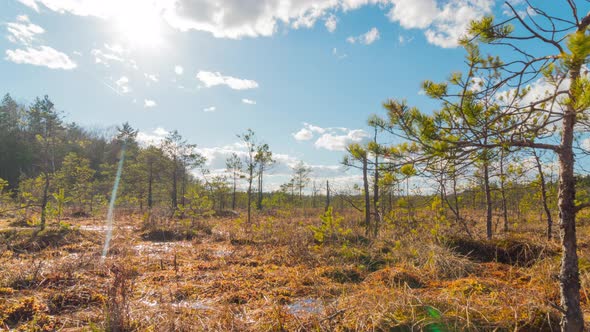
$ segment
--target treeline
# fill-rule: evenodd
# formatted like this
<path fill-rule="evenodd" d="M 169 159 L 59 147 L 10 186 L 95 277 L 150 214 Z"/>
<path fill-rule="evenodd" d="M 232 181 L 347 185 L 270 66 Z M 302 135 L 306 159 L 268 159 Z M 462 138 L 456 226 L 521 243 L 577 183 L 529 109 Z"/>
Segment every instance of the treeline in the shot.
<path fill-rule="evenodd" d="M 275 192 L 264 192 L 264 176 L 277 164 L 268 144 L 260 143 L 251 129 L 238 136 L 247 149 L 239 155 L 234 153 L 226 159 L 226 170 L 221 174 L 213 174 L 205 167 L 206 158 L 197 152 L 196 145 L 190 143 L 176 131 L 169 132 L 161 142 L 141 145 L 137 139 L 138 131 L 126 123 L 111 131 L 88 130 L 74 123 L 68 123 L 63 115 L 48 97 L 38 98 L 29 106 L 19 104 L 7 93 L 0 104 L 0 191 L 4 195 L 0 212 L 10 210 L 20 214 L 23 219 L 45 226 L 48 219 L 60 220 L 66 210 L 71 214 L 84 215 L 101 214 L 111 196 L 119 161 L 124 157 L 124 167 L 118 182 L 116 207 L 151 212 L 155 209 L 163 211 L 163 215 L 199 217 L 241 209 L 247 210 L 249 222 L 252 209 L 298 207 L 324 207 L 325 199 L 319 184 L 311 181 L 311 168 L 301 162 L 294 166 L 292 178 Z M 305 187 L 310 187 L 311 195 L 304 195 Z"/>

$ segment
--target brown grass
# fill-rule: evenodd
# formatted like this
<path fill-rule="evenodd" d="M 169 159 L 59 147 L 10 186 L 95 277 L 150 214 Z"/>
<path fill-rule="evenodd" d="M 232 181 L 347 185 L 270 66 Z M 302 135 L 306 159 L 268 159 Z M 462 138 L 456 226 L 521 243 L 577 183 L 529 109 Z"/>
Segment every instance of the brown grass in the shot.
<path fill-rule="evenodd" d="M 74 229 L 50 228 L 43 234 L 32 234 L 33 230 L 15 229 L 2 231 L 0 238 L 0 296 L 0 329 L 42 330 L 174 331 L 407 331 L 430 327 L 445 331 L 465 330 L 482 331 L 490 330 L 557 331 L 559 317 L 552 305 L 560 302 L 556 275 L 559 265 L 559 249 L 556 243 L 543 240 L 543 225 L 536 226 L 540 236 L 528 235 L 532 225 L 527 223 L 527 233 L 520 236 L 517 229 L 490 242 L 458 236 L 452 225 L 442 229 L 439 234 L 431 234 L 427 218 L 402 231 L 393 223 L 386 225 L 379 238 L 369 241 L 365 238 L 348 235 L 333 243 L 321 244 L 315 242 L 309 225 L 319 225 L 319 218 L 276 215 L 257 216 L 253 225 L 246 225 L 238 219 L 218 218 L 204 220 L 196 225 L 177 220 L 170 220 L 145 228 L 139 216 L 128 215 L 118 219 L 109 256 L 103 261 L 100 256 L 104 234 L 100 220 L 77 220 Z M 590 253 L 583 249 L 581 253 L 583 309 L 590 313 Z M 351 229 L 353 234 L 364 234 L 357 215 L 346 216 L 342 226 Z M 581 249 L 590 246 L 590 226 L 580 226 Z"/>

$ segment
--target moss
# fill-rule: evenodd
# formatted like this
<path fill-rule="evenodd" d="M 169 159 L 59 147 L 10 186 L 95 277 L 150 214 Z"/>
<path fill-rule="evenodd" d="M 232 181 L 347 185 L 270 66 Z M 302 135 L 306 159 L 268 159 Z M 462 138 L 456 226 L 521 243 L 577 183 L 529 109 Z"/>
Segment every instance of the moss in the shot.
<path fill-rule="evenodd" d="M 371 273 L 365 280 L 365 282 L 370 283 L 379 283 L 383 284 L 388 287 L 403 287 L 406 285 L 411 288 L 421 288 L 425 287 L 425 284 L 417 274 L 401 268 L 387 268 Z"/>
<path fill-rule="evenodd" d="M 93 304 L 100 305 L 104 304 L 106 300 L 103 295 L 90 289 L 79 289 L 73 288 L 65 291 L 55 293 L 50 296 L 48 300 L 48 307 L 51 314 L 67 311 L 76 311 Z"/>
<path fill-rule="evenodd" d="M 141 234 L 141 237 L 143 240 L 155 242 L 164 242 L 177 241 L 190 240 L 196 237 L 196 233 L 190 230 L 184 231 L 157 228 L 155 229 L 151 229 L 146 231 Z"/>
<path fill-rule="evenodd" d="M 79 230 L 75 229 L 59 227 L 61 228 L 50 227 L 40 231 L 38 229 L 10 230 L 5 230 L 0 232 L 0 245 L 4 244 L 9 249 L 16 252 L 38 252 L 48 248 L 57 248 L 68 245 L 81 243 L 86 238 Z"/>
<path fill-rule="evenodd" d="M 30 321 L 37 315 L 45 311 L 46 311 L 46 307 L 41 303 L 37 301 L 34 297 L 25 297 L 15 304 L 9 307 L 1 308 L 3 312 L 2 316 L 0 317 L 0 321 L 10 327 L 16 327 L 19 323 L 24 322 Z"/>
<path fill-rule="evenodd" d="M 479 262 L 498 262 L 517 266 L 528 267 L 532 265 L 540 259 L 557 254 L 552 250 L 543 246 L 517 239 L 485 240 L 477 240 L 460 237 L 450 237 L 445 240 L 445 244 L 454 251 Z"/>
<path fill-rule="evenodd" d="M 361 274 L 357 269 L 344 267 L 342 268 L 332 268 L 327 270 L 322 273 L 322 276 L 330 279 L 339 283 L 360 283 L 363 279 Z"/>

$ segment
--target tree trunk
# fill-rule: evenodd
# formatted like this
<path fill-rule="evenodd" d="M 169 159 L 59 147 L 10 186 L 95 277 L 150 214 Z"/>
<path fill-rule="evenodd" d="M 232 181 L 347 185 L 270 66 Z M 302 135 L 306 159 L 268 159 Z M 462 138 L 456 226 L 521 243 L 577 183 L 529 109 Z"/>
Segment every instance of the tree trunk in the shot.
<path fill-rule="evenodd" d="M 172 180 L 173 182 L 171 195 L 172 207 L 175 212 L 177 209 L 178 204 L 177 199 L 177 168 L 176 159 L 173 160 L 173 165 Z"/>
<path fill-rule="evenodd" d="M 262 190 L 263 180 L 263 170 L 261 167 L 258 181 L 258 193 L 257 206 L 257 210 L 262 210 L 262 204 L 263 194 Z"/>
<path fill-rule="evenodd" d="M 325 211 L 327 211 L 330 205 L 330 191 L 329 182 L 330 181 L 326 180 L 326 200 Z"/>
<path fill-rule="evenodd" d="M 505 189 L 505 185 L 504 162 L 504 152 L 502 149 L 500 159 L 500 188 L 502 204 L 503 218 L 503 226 L 504 232 L 508 232 L 509 228 L 508 216 L 507 207 L 507 202 Z"/>
<path fill-rule="evenodd" d="M 147 201 L 148 205 L 148 210 L 151 212 L 153 205 L 153 187 L 152 189 L 153 183 L 153 169 L 151 164 L 149 168 L 148 179 L 148 197 Z"/>
<path fill-rule="evenodd" d="M 533 154 L 536 161 L 536 164 L 539 175 L 540 186 L 542 203 L 547 220 L 547 239 L 550 240 L 552 239 L 552 228 L 553 222 L 550 209 L 549 209 L 547 201 L 547 195 L 546 188 L 545 179 L 540 160 L 536 152 L 533 149 Z"/>
<path fill-rule="evenodd" d="M 253 175 L 253 171 L 251 166 L 248 179 L 247 202 L 248 203 L 247 210 L 247 223 L 250 224 L 251 222 L 251 195 L 252 189 Z"/>
<path fill-rule="evenodd" d="M 365 208 L 365 228 L 366 226 L 365 232 L 367 236 L 368 236 L 370 229 L 370 217 L 371 213 L 370 208 L 370 195 L 369 191 L 368 172 L 368 158 L 366 155 L 363 159 L 363 169 L 362 167 L 363 175 L 364 194 Z"/>
<path fill-rule="evenodd" d="M 488 240 L 492 239 L 492 201 L 490 185 L 489 180 L 489 167 L 487 157 L 484 163 L 484 186 L 486 202 L 486 235 Z"/>
<path fill-rule="evenodd" d="M 559 160 L 559 188 L 558 203 L 560 222 L 560 229 L 562 252 L 561 267 L 559 277 L 561 300 L 561 305 L 564 312 L 562 318 L 561 325 L 562 331 L 583 331 L 584 327 L 583 313 L 580 307 L 580 285 L 578 263 L 576 229 L 575 185 L 573 144 L 574 130 L 576 115 L 575 111 L 568 108 L 563 119 L 562 126 L 562 137 L 561 148 L 558 154 Z M 572 76 L 572 81 L 576 78 Z"/>
<path fill-rule="evenodd" d="M 41 206 L 40 228 L 42 230 L 45 228 L 46 224 L 46 209 L 48 201 L 48 194 L 50 182 L 49 178 L 49 174 L 46 172 L 44 173 L 45 181 Z"/>
<path fill-rule="evenodd" d="M 236 206 L 236 186 L 237 178 L 236 180 L 236 175 L 234 172 L 233 180 L 233 184 L 232 201 L 232 210 L 236 211 L 235 210 Z"/>
<path fill-rule="evenodd" d="M 374 180 L 373 189 L 373 215 L 374 213 L 373 237 L 377 237 L 378 234 L 380 221 L 381 217 L 379 211 L 379 201 L 380 197 L 379 188 L 379 160 L 376 152 L 374 161 L 375 165 L 374 176 L 373 182 Z M 375 143 L 376 141 L 376 133 L 375 135 Z"/>
<path fill-rule="evenodd" d="M 182 172 L 181 177 L 182 175 L 181 188 L 181 204 L 184 208 L 185 205 L 185 201 L 186 185 L 186 178 L 185 169 L 183 165 L 181 168 Z"/>

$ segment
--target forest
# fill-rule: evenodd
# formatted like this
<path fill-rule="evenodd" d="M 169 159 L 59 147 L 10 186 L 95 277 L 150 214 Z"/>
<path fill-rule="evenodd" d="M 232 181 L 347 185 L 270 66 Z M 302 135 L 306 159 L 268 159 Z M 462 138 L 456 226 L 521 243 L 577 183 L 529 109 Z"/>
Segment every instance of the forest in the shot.
<path fill-rule="evenodd" d="M 472 22 L 461 43 L 465 54 L 463 71 L 450 73 L 444 82 L 423 81 L 422 92 L 438 105 L 434 112 L 411 106 L 411 99 L 384 99 L 382 113 L 366 116 L 370 135 L 362 142 L 349 144 L 340 164 L 360 177 L 355 186 L 343 186 L 330 179 L 317 179 L 311 166 L 302 161 L 291 167 L 291 178 L 275 190 L 268 190 L 267 178 L 278 162 L 271 141 L 258 136 L 254 127 L 235 134 L 244 150 L 227 157 L 223 174 L 207 169 L 207 158 L 178 131 L 170 131 L 160 142 L 142 142 L 132 123 L 113 124 L 109 129 L 91 129 L 69 121 L 47 95 L 23 105 L 6 93 L 0 107 L 0 329 L 23 331 L 543 331 L 584 331 L 590 316 L 590 176 L 588 172 L 590 84 L 587 65 L 590 57 L 590 15 L 581 16 L 574 1 L 565 1 L 569 17 L 558 17 L 531 6 L 536 13 L 527 20 L 508 3 L 513 18 L 498 21 L 491 16 Z"/>

